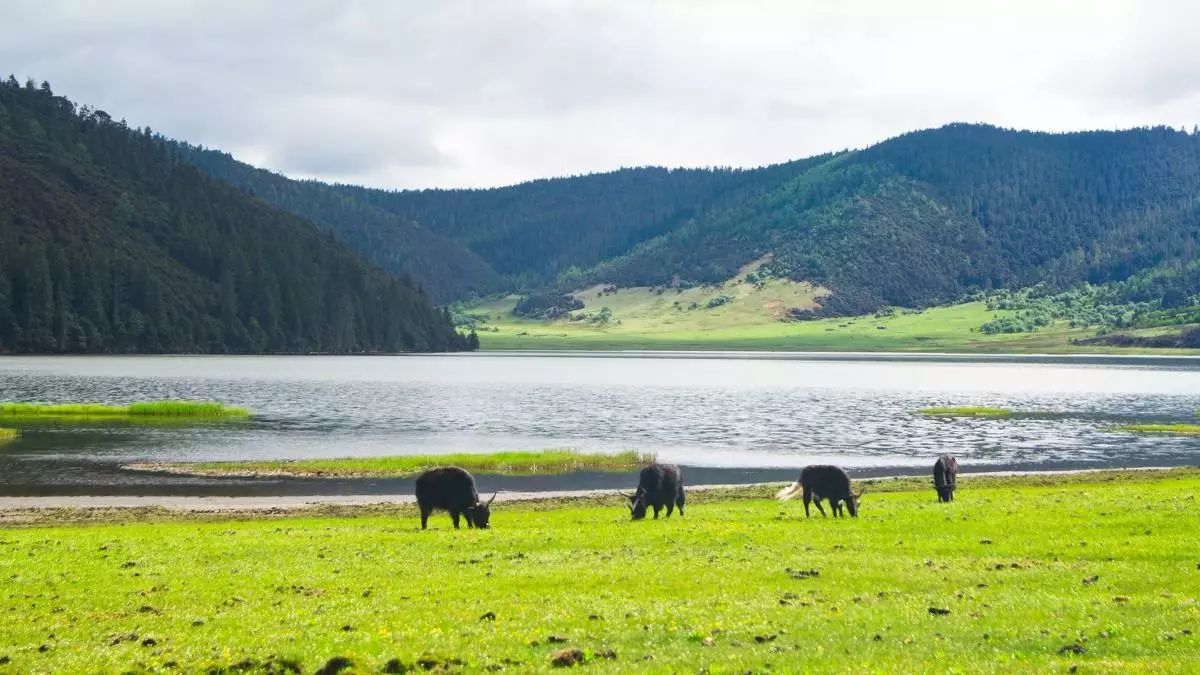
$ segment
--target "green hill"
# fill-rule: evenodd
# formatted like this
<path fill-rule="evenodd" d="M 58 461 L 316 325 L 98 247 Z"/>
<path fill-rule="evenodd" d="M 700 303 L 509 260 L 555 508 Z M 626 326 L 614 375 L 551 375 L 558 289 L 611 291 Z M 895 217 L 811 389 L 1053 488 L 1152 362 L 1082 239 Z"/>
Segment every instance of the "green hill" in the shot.
<path fill-rule="evenodd" d="M 12 78 L 0 83 L 0 352 L 343 352 L 459 349 L 467 346 L 444 313 L 434 308 L 418 288 L 376 270 L 303 219 L 275 209 L 209 177 L 177 158 L 170 143 L 146 130 L 131 129 L 104 112 L 83 107 L 30 82 L 23 86 Z"/>
<path fill-rule="evenodd" d="M 396 276 L 411 278 L 429 293 L 432 299 L 438 302 L 493 293 L 509 287 L 486 261 L 465 247 L 420 225 L 409 218 L 392 213 L 356 196 L 343 188 L 314 181 L 299 181 L 239 162 L 229 154 L 180 143 L 174 146 L 182 158 L 195 164 L 212 177 L 235 186 L 279 208 L 307 218 L 382 269 Z"/>
<path fill-rule="evenodd" d="M 765 274 L 823 285 L 831 290 L 823 314 L 859 314 L 890 305 L 919 307 L 952 302 L 973 291 L 1044 283 L 1061 291 L 1078 284 L 1120 281 L 1153 267 L 1180 267 L 1197 259 L 1200 224 L 1196 195 L 1200 193 L 1200 137 L 1163 128 L 1071 134 L 1017 132 L 981 126 L 956 125 L 910 134 L 862 151 L 840 155 L 800 174 L 754 200 L 711 211 L 687 227 L 667 233 L 584 273 L 585 281 L 638 285 L 717 282 L 732 276 L 738 266 L 770 252 L 774 257 Z M 1190 297 L 1200 290 L 1190 281 L 1179 290 Z"/>
<path fill-rule="evenodd" d="M 409 272 L 441 299 L 459 299 L 497 292 L 568 294 L 596 285 L 685 288 L 723 283 L 752 261 L 769 256 L 761 277 L 818 285 L 830 291 L 807 313 L 813 317 L 869 314 L 889 306 L 920 308 L 962 301 L 973 292 L 1041 286 L 1049 293 L 1067 292 L 1085 285 L 1124 284 L 1140 275 L 1156 277 L 1150 301 L 1194 304 L 1200 281 L 1191 266 L 1200 256 L 1200 137 L 1163 127 L 1060 134 L 1008 130 L 984 125 L 957 124 L 908 134 L 865 148 L 751 170 L 632 168 L 606 173 L 536 181 L 495 189 L 392 191 L 291 181 L 237 164 L 229 156 L 192 152 L 187 158 L 278 205 L 312 217 L 389 269 Z M 431 259 L 456 272 L 440 275 L 416 271 L 422 267 L 441 269 Z M 395 234 L 405 227 L 420 233 L 421 242 Z M 1146 302 L 1144 287 L 1130 302 Z M 335 225 L 352 221 L 356 230 Z"/>
<path fill-rule="evenodd" d="M 1057 293 L 1085 284 L 1122 283 L 1138 275 L 1153 274 L 1167 283 L 1156 289 L 1160 296 L 1191 299 L 1200 291 L 1200 279 L 1185 269 L 1200 257 L 1200 137 L 1163 127 L 1060 134 L 1008 130 L 984 125 L 955 124 L 900 136 L 869 148 L 751 170 L 676 170 L 641 168 L 485 190 L 380 191 L 339 185 L 340 192 L 420 224 L 473 251 L 509 280 L 512 291 L 564 293 L 603 283 L 627 287 L 686 287 L 726 282 L 744 265 L 770 254 L 762 276 L 816 284 L 831 290 L 814 316 L 857 315 L 892 306 L 918 308 L 955 302 L 974 292 L 999 288 L 1018 289 L 1040 284 Z"/>

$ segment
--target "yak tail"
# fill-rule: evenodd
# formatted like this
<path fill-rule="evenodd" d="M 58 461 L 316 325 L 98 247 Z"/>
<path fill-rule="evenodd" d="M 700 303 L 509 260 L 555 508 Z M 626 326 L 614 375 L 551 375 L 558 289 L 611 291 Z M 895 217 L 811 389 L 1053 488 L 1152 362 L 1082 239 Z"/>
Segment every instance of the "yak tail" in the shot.
<path fill-rule="evenodd" d="M 783 488 L 776 493 L 776 499 L 783 501 L 791 499 L 802 491 L 801 483 L 798 481 L 791 485 Z"/>

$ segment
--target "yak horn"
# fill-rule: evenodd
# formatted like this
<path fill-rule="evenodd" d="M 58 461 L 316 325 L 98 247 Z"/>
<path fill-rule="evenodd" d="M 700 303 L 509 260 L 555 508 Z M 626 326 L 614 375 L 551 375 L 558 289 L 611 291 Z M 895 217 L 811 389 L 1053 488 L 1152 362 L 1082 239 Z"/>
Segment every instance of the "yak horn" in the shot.
<path fill-rule="evenodd" d="M 634 496 L 631 494 L 629 494 L 623 491 L 617 490 L 618 494 L 624 497 L 628 498 L 632 498 Z"/>
<path fill-rule="evenodd" d="M 492 497 L 487 503 L 488 507 L 495 500 L 498 494 L 498 491 L 494 493 Z"/>

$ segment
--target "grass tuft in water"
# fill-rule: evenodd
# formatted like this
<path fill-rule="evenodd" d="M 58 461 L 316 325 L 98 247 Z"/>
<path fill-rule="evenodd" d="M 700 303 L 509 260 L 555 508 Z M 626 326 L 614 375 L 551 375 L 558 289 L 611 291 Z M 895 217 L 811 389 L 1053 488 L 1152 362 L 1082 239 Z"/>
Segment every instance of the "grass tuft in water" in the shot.
<path fill-rule="evenodd" d="M 1195 435 L 1200 435 L 1200 424 L 1126 424 L 1108 428 L 1109 431 L 1154 434 Z"/>
<path fill-rule="evenodd" d="M 179 463 L 134 464 L 127 467 L 136 470 L 159 471 L 192 475 L 242 476 L 286 476 L 309 477 L 346 476 L 365 477 L 402 477 L 413 476 L 432 468 L 451 465 L 478 472 L 511 475 L 552 475 L 583 471 L 621 471 L 633 469 L 654 461 L 655 455 L 631 451 L 612 454 L 598 453 L 584 453 L 569 449 L 537 451 L 509 451 L 483 454 L 461 453 L 454 454 L 331 458 L 296 460 L 270 460 Z"/>
<path fill-rule="evenodd" d="M 85 403 L 81 404 L 9 403 L 0 403 L 0 417 L 24 417 L 29 418 L 48 417 L 57 418 L 142 417 L 243 418 L 252 415 L 248 410 L 216 402 L 166 401 L 138 402 L 123 406 Z"/>
<path fill-rule="evenodd" d="M 0 443 L 2 443 L 16 439 L 21 435 L 18 429 L 0 428 Z"/>
<path fill-rule="evenodd" d="M 921 409 L 917 412 L 925 415 L 932 416 L 955 417 L 1007 417 L 1012 415 L 1012 410 L 1004 408 L 975 406 L 945 406 L 941 407 L 929 407 Z"/>

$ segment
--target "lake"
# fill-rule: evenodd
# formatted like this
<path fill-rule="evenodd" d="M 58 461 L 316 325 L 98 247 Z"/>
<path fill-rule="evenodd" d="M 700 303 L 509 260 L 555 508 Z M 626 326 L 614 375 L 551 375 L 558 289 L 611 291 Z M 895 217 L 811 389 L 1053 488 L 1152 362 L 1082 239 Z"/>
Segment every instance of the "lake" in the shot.
<path fill-rule="evenodd" d="M 690 483 L 794 478 L 796 468 L 814 462 L 838 463 L 858 474 L 925 473 L 940 452 L 956 453 L 965 471 L 1181 465 L 1200 461 L 1200 437 L 1144 437 L 1106 431 L 1112 424 L 1130 421 L 1192 422 L 1200 405 L 1200 359 L 770 354 L 512 354 L 482 353 L 453 355 L 266 357 L 261 356 L 0 357 L 0 401 L 121 402 L 169 398 L 217 400 L 255 410 L 252 421 L 191 427 L 134 426 L 112 423 L 25 425 L 23 438 L 0 447 L 0 494 L 17 494 L 389 492 L 412 482 L 354 480 L 330 481 L 204 479 L 128 473 L 120 465 L 135 461 L 326 457 L 572 447 L 587 450 L 638 449 L 689 467 Z M 1019 413 L 1010 419 L 931 419 L 913 412 L 930 405 L 983 405 L 1007 407 Z M 572 479 L 571 486 L 628 483 L 628 478 L 589 474 Z M 491 481 L 501 485 L 561 485 L 558 478 Z"/>

